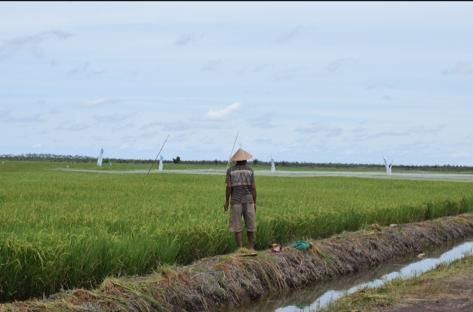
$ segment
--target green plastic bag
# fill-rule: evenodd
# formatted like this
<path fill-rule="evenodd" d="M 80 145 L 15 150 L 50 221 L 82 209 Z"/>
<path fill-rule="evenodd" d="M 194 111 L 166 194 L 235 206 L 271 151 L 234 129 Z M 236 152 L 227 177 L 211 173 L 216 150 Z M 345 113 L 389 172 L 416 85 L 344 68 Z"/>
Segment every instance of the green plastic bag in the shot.
<path fill-rule="evenodd" d="M 302 251 L 305 251 L 311 248 L 312 246 L 313 245 L 309 242 L 303 240 L 299 240 L 295 242 L 290 246 L 292 247 Z"/>

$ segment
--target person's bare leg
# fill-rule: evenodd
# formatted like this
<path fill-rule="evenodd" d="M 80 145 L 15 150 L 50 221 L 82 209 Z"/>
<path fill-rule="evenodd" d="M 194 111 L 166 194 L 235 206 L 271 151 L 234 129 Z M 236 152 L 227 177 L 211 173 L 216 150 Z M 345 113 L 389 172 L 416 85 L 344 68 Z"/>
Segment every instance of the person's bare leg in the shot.
<path fill-rule="evenodd" d="M 235 237 L 235 240 L 238 248 L 242 248 L 242 233 L 240 230 L 240 232 L 236 232 L 234 233 Z"/>
<path fill-rule="evenodd" d="M 254 250 L 255 240 L 256 232 L 252 231 L 247 231 L 248 244 L 248 248 Z"/>

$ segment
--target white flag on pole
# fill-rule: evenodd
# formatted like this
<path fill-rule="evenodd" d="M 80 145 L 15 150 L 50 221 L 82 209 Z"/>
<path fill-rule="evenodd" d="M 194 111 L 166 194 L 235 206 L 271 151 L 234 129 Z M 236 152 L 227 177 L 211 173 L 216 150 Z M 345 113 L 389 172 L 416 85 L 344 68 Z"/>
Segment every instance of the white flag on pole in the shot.
<path fill-rule="evenodd" d="M 385 167 L 386 171 L 386 174 L 390 176 L 392 175 L 392 160 L 389 164 L 388 162 L 385 157 L 384 160 Z"/>
<path fill-rule="evenodd" d="M 271 172 L 275 172 L 276 171 L 274 159 L 272 157 L 271 159 Z"/>
<path fill-rule="evenodd" d="M 163 156 L 161 155 L 159 159 L 159 162 L 158 171 L 163 171 Z"/>
<path fill-rule="evenodd" d="M 101 167 L 102 166 L 103 156 L 104 151 L 102 147 L 101 149 L 97 160 L 97 166 Z"/>

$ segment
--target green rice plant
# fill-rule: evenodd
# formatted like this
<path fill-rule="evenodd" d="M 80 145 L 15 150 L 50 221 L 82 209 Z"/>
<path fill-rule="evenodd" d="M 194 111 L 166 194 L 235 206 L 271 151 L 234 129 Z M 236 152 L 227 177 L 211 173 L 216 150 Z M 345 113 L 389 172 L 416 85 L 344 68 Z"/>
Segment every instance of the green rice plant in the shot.
<path fill-rule="evenodd" d="M 101 174 L 53 171 L 48 169 L 65 166 L 59 163 L 7 161 L 0 169 L 0 300 L 20 299 L 51 294 L 63 288 L 83 287 L 90 288 L 98 285 L 108 276 L 137 275 L 151 273 L 164 264 L 186 264 L 203 257 L 227 253 L 236 249 L 236 245 L 228 228 L 228 214 L 223 211 L 225 185 L 223 176 L 170 174 L 136 175 Z M 345 231 L 353 231 L 373 223 L 383 225 L 412 222 L 473 211 L 473 183 L 334 177 L 256 177 L 258 193 L 257 228 L 257 249 L 264 249 L 274 242 L 285 243 L 306 238 L 321 238 Z M 70 163 L 74 168 L 83 165 Z"/>

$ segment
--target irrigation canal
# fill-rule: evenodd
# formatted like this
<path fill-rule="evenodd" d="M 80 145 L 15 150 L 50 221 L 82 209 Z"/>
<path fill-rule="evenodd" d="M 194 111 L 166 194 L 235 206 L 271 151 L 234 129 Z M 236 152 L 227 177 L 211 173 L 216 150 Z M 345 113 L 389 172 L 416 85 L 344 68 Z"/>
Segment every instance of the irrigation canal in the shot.
<path fill-rule="evenodd" d="M 265 297 L 253 303 L 249 306 L 243 306 L 236 309 L 227 310 L 226 312 L 241 312 L 245 311 L 254 312 L 316 312 L 325 307 L 330 303 L 344 296 L 365 288 L 374 288 L 379 287 L 396 278 L 407 278 L 414 277 L 431 270 L 442 264 L 448 263 L 460 259 L 466 255 L 473 255 L 473 240 L 460 243 L 432 251 L 426 253 L 426 257 L 421 260 L 415 257 L 408 258 L 400 261 L 383 264 L 377 268 L 364 272 L 350 276 L 342 277 L 330 282 L 320 283 L 314 286 L 303 289 L 280 293 Z"/>

